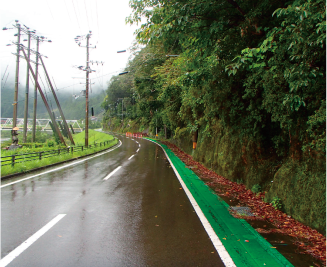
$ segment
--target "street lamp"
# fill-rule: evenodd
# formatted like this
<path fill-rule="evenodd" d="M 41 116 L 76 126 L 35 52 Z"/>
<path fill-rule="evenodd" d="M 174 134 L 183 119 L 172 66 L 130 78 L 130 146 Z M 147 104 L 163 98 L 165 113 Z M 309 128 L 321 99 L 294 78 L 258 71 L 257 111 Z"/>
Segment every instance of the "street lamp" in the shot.
<path fill-rule="evenodd" d="M 118 74 L 120 75 L 123 75 L 129 73 L 129 71 L 124 72 Z"/>

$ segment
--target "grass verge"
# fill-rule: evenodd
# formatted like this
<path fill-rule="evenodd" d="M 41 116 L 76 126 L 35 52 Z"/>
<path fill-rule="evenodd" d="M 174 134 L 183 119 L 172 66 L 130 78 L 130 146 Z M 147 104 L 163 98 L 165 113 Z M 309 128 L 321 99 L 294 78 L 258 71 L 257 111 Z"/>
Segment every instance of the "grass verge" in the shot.
<path fill-rule="evenodd" d="M 76 152 L 64 154 L 39 160 L 24 162 L 17 164 L 13 167 L 9 165 L 5 166 L 1 166 L 1 178 L 9 175 L 16 174 L 24 173 L 31 170 L 46 166 L 80 157 L 98 152 L 113 146 L 119 141 L 112 136 L 104 133 L 91 130 L 89 130 L 89 145 L 102 142 L 109 141 L 109 142 L 105 147 L 101 146 L 93 147 Z M 40 151 L 40 148 L 36 149 L 30 148 L 24 148 L 23 150 L 7 151 L 2 151 L 0 155 L 4 156 L 16 154 L 31 153 Z M 74 139 L 76 146 L 82 145 L 85 137 L 85 133 L 81 131 L 81 133 L 74 135 Z"/>

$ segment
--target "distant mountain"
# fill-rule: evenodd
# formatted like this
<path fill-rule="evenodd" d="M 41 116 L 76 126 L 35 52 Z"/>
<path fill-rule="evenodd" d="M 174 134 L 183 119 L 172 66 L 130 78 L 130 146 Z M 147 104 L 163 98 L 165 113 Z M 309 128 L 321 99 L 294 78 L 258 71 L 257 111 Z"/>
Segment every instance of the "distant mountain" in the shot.
<path fill-rule="evenodd" d="M 86 102 L 84 96 L 80 95 L 73 96 L 70 92 L 64 91 L 56 91 L 57 97 L 66 119 L 74 119 L 76 120 L 85 118 L 85 108 Z M 13 114 L 14 86 L 13 84 L 9 84 L 5 86 L 7 87 L 1 88 L 1 118 L 12 118 Z M 91 117 L 91 107 L 93 107 L 95 116 L 101 114 L 103 110 L 100 106 L 103 101 L 105 94 L 100 90 L 92 90 L 93 92 L 89 94 L 89 106 L 90 108 L 89 113 Z M 25 88 L 23 89 L 19 88 L 18 95 L 18 118 L 24 118 L 25 94 Z M 47 110 L 39 93 L 38 92 L 37 111 L 37 118 L 41 119 L 44 118 L 49 118 Z M 45 94 L 44 92 L 49 105 L 55 114 L 56 118 L 60 116 L 60 114 L 53 96 L 47 89 Z M 31 86 L 29 94 L 28 117 L 31 118 L 33 117 L 34 89 Z"/>

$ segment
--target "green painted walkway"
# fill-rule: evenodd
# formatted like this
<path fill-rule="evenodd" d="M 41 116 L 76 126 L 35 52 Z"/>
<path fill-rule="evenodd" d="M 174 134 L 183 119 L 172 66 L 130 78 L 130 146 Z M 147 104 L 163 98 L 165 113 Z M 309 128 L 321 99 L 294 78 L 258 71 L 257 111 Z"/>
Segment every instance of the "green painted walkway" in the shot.
<path fill-rule="evenodd" d="M 184 163 L 166 146 L 154 140 L 148 139 L 160 145 L 165 152 L 175 172 L 186 192 L 192 194 L 188 197 L 192 203 L 192 195 L 201 212 L 197 212 L 212 241 L 223 261 L 226 266 L 238 266 L 236 267 L 247 266 L 251 267 L 260 266 L 269 266 L 273 267 L 284 266 L 294 266 L 268 242 L 249 225 L 245 220 L 234 218 L 228 211 L 229 205 L 213 192 L 193 171 L 186 167 Z M 210 223 L 209 228 L 211 228 L 218 237 L 212 235 L 206 228 L 206 220 Z M 201 219 L 201 213 L 206 219 Z"/>

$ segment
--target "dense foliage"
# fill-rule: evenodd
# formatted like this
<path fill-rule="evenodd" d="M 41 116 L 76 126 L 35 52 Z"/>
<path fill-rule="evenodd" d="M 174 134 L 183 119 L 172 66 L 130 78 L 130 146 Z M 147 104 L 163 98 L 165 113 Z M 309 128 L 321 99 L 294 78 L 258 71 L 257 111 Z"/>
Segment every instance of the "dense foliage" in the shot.
<path fill-rule="evenodd" d="M 165 129 L 173 135 L 183 131 L 196 132 L 199 128 L 208 136 L 212 135 L 214 127 L 218 123 L 227 127 L 242 139 L 252 140 L 261 143 L 261 147 L 266 153 L 299 158 L 306 154 L 317 155 L 325 152 L 325 59 L 326 55 L 325 38 L 325 2 L 321 0 L 313 1 L 248 1 L 243 0 L 195 1 L 166 1 L 150 0 L 144 1 L 130 0 L 133 12 L 127 20 L 130 23 L 141 23 L 136 37 L 141 48 L 134 46 L 135 53 L 126 70 L 130 72 L 126 75 L 114 77 L 109 85 L 106 100 L 102 105 L 113 116 L 121 115 L 121 103 L 127 101 L 124 111 L 128 118 L 141 118 L 150 125 L 150 131 L 154 132 L 156 126 L 162 134 Z M 109 106 L 117 108 L 114 113 Z"/>

